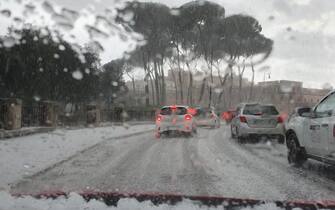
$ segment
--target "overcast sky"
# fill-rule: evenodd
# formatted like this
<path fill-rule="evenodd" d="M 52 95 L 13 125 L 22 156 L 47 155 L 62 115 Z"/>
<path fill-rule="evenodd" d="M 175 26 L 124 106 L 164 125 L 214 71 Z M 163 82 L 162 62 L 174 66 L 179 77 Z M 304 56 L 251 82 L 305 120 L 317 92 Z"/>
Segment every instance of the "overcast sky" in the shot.
<path fill-rule="evenodd" d="M 262 33 L 268 37 L 274 40 L 274 50 L 271 56 L 264 65 L 269 65 L 271 70 L 271 76 L 270 80 L 285 79 L 303 81 L 305 87 L 321 87 L 324 83 L 328 82 L 335 86 L 335 66 L 334 62 L 335 56 L 335 0 L 216 0 L 215 2 L 220 4 L 226 9 L 226 16 L 241 13 L 250 15 L 256 18 L 261 24 L 263 29 Z M 52 0 L 52 2 L 77 10 L 79 10 L 90 5 L 94 5 L 98 11 L 102 11 L 106 8 L 113 5 L 115 1 L 111 0 Z M 160 2 L 172 7 L 177 7 L 189 1 L 190 0 L 150 0 L 150 2 Z M 263 81 L 263 73 L 257 73 L 257 81 Z"/>

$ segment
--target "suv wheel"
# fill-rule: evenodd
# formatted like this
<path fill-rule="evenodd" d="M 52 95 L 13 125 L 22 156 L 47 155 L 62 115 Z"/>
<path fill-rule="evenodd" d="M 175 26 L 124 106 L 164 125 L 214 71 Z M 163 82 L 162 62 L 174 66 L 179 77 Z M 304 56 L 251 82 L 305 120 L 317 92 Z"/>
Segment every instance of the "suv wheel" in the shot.
<path fill-rule="evenodd" d="M 236 138 L 236 134 L 234 134 L 233 130 L 233 126 L 232 125 L 230 126 L 231 130 L 231 138 L 234 139 Z"/>
<path fill-rule="evenodd" d="M 297 166 L 301 166 L 307 159 L 304 149 L 299 145 L 298 140 L 295 134 L 293 133 L 292 133 L 288 136 L 287 140 L 288 154 L 288 162 Z"/>

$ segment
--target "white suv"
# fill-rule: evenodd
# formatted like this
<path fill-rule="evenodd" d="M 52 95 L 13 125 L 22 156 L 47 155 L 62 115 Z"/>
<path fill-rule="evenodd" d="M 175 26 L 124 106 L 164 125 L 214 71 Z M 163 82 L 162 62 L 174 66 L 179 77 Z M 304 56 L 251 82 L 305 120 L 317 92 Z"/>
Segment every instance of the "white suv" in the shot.
<path fill-rule="evenodd" d="M 314 159 L 332 164 L 335 164 L 335 91 L 332 91 L 325 97 L 313 108 L 297 108 L 288 120 L 286 124 L 286 139 L 288 151 L 288 162 L 299 166 L 308 158 Z"/>

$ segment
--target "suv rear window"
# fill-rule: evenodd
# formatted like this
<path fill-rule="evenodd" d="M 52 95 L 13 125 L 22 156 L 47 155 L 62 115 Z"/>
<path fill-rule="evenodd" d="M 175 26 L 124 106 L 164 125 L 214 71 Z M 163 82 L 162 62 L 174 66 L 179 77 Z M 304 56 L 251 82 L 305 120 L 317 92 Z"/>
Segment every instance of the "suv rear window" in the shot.
<path fill-rule="evenodd" d="M 173 111 L 171 107 L 165 107 L 161 109 L 160 114 L 163 115 L 170 115 L 174 112 Z M 187 109 L 184 107 L 176 107 L 175 114 L 178 115 L 183 115 L 187 114 Z"/>
<path fill-rule="evenodd" d="M 246 105 L 243 111 L 243 114 L 248 115 L 256 115 L 260 114 L 269 115 L 278 115 L 279 113 L 275 107 L 274 106 L 264 105 L 255 104 L 253 105 Z"/>

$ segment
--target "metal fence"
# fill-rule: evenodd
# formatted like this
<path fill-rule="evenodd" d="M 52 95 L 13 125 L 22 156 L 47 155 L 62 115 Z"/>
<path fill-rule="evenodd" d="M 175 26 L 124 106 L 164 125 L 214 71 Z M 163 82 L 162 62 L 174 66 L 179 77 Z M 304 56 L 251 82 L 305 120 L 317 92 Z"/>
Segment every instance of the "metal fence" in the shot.
<path fill-rule="evenodd" d="M 5 119 L 5 115 L 7 112 L 7 106 L 3 105 L 5 104 L 0 104 L 0 129 L 3 129 L 4 127 Z"/>
<path fill-rule="evenodd" d="M 113 122 L 136 121 L 153 121 L 155 118 L 155 111 L 153 110 L 130 109 L 114 108 L 112 109 L 104 109 L 100 111 L 100 115 L 101 121 L 106 122 Z M 40 104 L 35 104 L 33 105 L 23 105 L 21 115 L 21 123 L 22 127 L 42 126 L 46 119 L 46 107 Z M 85 124 L 87 123 L 87 109 L 82 109 L 78 110 L 72 113 L 65 113 L 63 109 L 57 111 L 58 119 L 58 125 L 73 126 Z M 0 129 L 4 128 L 4 125 L 8 106 L 0 103 Z"/>
<path fill-rule="evenodd" d="M 22 126 L 22 127 L 26 127 L 37 126 L 41 125 L 45 118 L 45 111 L 43 110 L 43 106 L 35 105 L 31 106 L 22 106 L 21 120 Z"/>

